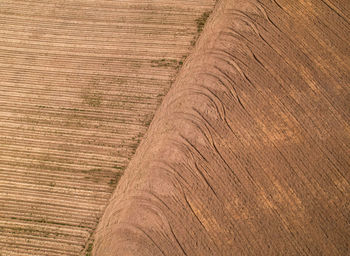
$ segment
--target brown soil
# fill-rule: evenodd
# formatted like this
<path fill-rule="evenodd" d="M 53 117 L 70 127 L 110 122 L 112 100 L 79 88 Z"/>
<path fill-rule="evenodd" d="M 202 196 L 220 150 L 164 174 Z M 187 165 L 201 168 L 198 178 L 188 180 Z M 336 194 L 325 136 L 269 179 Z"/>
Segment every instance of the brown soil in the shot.
<path fill-rule="evenodd" d="M 276 0 L 224 0 L 219 2 L 197 45 L 156 114 L 146 135 L 118 186 L 100 223 L 94 250 L 96 256 L 137 255 L 350 255 L 350 249 L 350 57 L 350 6 L 347 0 L 302 1 Z"/>
<path fill-rule="evenodd" d="M 89 255 L 91 248 L 89 241 L 119 178 L 128 164 L 179 68 L 192 47 L 191 43 L 197 35 L 197 19 L 213 8 L 215 0 L 180 0 L 174 1 L 160 0 L 0 0 L 0 256 L 66 256 Z"/>

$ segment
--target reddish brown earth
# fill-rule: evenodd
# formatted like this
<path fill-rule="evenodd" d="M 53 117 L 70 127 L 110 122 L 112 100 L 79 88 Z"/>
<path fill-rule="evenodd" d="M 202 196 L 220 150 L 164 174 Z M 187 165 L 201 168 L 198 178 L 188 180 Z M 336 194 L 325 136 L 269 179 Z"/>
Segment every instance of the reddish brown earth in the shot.
<path fill-rule="evenodd" d="M 350 107 L 350 3 L 346 0 L 299 1 L 279 0 L 221 0 L 217 5 L 193 53 L 186 63 L 156 114 L 146 135 L 118 186 L 98 228 L 94 251 L 96 256 L 125 255 L 350 255 L 350 129 L 349 125 Z"/>

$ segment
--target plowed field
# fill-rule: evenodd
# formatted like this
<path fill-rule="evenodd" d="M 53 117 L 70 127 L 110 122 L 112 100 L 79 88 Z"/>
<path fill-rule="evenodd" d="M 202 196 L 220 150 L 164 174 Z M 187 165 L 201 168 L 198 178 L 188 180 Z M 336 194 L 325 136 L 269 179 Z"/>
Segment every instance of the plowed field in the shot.
<path fill-rule="evenodd" d="M 213 8 L 214 0 L 174 1 L 132 0 L 128 1 L 86 0 L 0 0 L 0 256 L 17 255 L 84 255 L 92 249 L 89 240 L 118 180 L 148 127 L 155 111 L 167 92 L 176 73 L 200 32 L 204 15 Z"/>

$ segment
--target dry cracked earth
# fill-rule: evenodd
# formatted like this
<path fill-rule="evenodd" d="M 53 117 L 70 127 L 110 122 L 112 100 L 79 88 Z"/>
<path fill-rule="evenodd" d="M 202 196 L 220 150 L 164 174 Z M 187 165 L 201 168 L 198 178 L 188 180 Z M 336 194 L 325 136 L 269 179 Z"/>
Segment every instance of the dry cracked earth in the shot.
<path fill-rule="evenodd" d="M 0 0 L 0 256 L 38 255 L 127 256 L 187 255 L 191 256 L 232 255 L 350 255 L 350 2 L 346 0 L 213 0 L 171 1 L 47 0 Z"/>

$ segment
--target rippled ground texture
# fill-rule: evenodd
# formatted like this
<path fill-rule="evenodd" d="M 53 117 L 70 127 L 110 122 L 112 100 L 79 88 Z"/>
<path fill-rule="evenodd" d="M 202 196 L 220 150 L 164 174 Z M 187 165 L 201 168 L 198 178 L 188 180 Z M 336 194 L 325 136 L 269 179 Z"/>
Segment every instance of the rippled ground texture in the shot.
<path fill-rule="evenodd" d="M 169 88 L 172 80 L 195 41 L 201 28 L 202 16 L 213 8 L 214 0 L 169 1 L 165 0 L 127 0 L 0 0 L 0 256 L 59 255 L 89 255 L 92 247 L 89 240 L 116 184 L 148 127 L 153 115 Z"/>
<path fill-rule="evenodd" d="M 336 255 L 348 255 L 350 231 L 350 131 L 349 127 L 350 105 L 350 8 L 349 1 L 330 0 L 318 1 L 223 0 L 219 2 L 190 58 L 186 61 L 175 82 L 156 114 L 146 135 L 118 186 L 99 226 L 95 246 L 96 255 Z"/>

